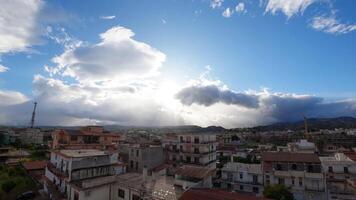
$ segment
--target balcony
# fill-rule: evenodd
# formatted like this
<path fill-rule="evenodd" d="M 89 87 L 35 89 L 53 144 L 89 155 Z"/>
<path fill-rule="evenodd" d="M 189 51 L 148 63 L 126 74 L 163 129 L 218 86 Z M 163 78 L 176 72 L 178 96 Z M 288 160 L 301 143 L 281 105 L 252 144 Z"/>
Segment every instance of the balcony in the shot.
<path fill-rule="evenodd" d="M 47 165 L 47 169 L 52 173 L 58 177 L 63 178 L 65 178 L 69 176 L 68 173 L 68 171 L 65 172 L 60 170 L 61 169 L 56 168 L 56 166 L 55 166 L 51 163 L 49 162 Z"/>
<path fill-rule="evenodd" d="M 323 179 L 324 177 L 322 173 L 315 173 L 305 172 L 305 176 L 306 178 L 319 179 Z"/>

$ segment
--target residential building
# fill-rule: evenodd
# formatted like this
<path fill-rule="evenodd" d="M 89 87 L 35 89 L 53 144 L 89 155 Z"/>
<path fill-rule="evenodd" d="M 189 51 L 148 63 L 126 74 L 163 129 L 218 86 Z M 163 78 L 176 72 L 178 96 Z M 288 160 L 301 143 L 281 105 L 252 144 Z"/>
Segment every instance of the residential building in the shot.
<path fill-rule="evenodd" d="M 114 188 L 116 180 L 115 178 L 117 174 L 124 173 L 123 168 L 118 161 L 118 154 L 115 152 L 103 151 L 92 149 L 84 149 L 80 150 L 52 150 L 50 161 L 46 167 L 45 176 L 46 177 L 44 187 L 45 191 L 49 194 L 50 198 L 55 199 L 60 199 L 79 200 L 84 199 L 88 200 L 93 199 L 93 200 L 100 199 L 112 199 L 111 197 L 116 196 Z"/>
<path fill-rule="evenodd" d="M 29 161 L 21 163 L 23 167 L 31 178 L 37 182 L 37 183 L 41 184 L 45 183 L 44 182 L 45 169 L 48 163 L 48 161 L 46 160 L 42 160 L 38 161 Z"/>
<path fill-rule="evenodd" d="M 353 152 L 345 154 L 346 153 L 336 153 L 332 156 L 326 157 L 320 157 L 321 162 L 323 170 L 326 175 L 327 191 L 328 199 L 356 199 L 356 187 L 352 184 L 356 177 L 356 161 L 349 158 L 356 153 Z"/>
<path fill-rule="evenodd" d="M 209 167 L 205 167 L 193 165 L 183 165 L 182 167 L 178 168 L 178 169 L 175 174 L 175 182 L 174 184 L 179 186 L 183 188 L 183 190 L 187 190 L 187 189 L 196 187 L 201 188 L 212 188 L 212 177 L 216 170 Z"/>
<path fill-rule="evenodd" d="M 119 134 L 112 133 L 104 130 L 103 126 L 88 126 L 77 129 L 63 129 L 55 130 L 52 135 L 53 135 L 52 149 L 99 149 L 103 150 L 110 149 L 116 149 L 119 142 L 120 136 Z"/>
<path fill-rule="evenodd" d="M 282 184 L 290 188 L 296 200 L 312 200 L 325 199 L 325 180 L 320 160 L 316 153 L 311 153 L 283 152 L 262 152 L 261 156 L 263 175 L 264 173 L 264 185 Z"/>
<path fill-rule="evenodd" d="M 205 134 L 197 133 L 192 133 L 182 134 L 182 133 L 175 136 L 169 136 L 170 138 L 163 141 L 164 150 L 168 153 L 166 154 L 167 162 L 173 165 L 173 168 L 183 164 L 187 164 L 201 166 L 205 166 L 214 169 L 216 168 L 216 153 L 217 147 L 216 134 L 212 133 L 203 133 Z"/>
<path fill-rule="evenodd" d="M 149 145 L 142 144 L 138 145 L 126 145 L 127 150 L 128 154 L 128 171 L 142 173 L 144 165 L 145 166 L 146 166 L 148 170 L 151 170 L 156 167 L 163 164 L 164 162 L 164 154 L 162 146 L 154 145 Z"/>
<path fill-rule="evenodd" d="M 245 163 L 235 162 L 234 163 L 232 159 L 230 163 L 229 161 L 222 169 L 222 173 L 220 181 L 221 181 L 221 188 L 227 189 L 229 191 L 244 192 L 251 193 L 257 196 L 263 196 L 263 175 L 262 168 L 261 164 L 251 164 Z"/>
<path fill-rule="evenodd" d="M 314 153 L 318 150 L 317 149 L 314 143 L 310 142 L 307 141 L 309 140 L 303 139 L 302 139 L 297 142 L 289 143 L 287 144 L 288 150 L 288 151 L 292 152 L 307 153 Z"/>

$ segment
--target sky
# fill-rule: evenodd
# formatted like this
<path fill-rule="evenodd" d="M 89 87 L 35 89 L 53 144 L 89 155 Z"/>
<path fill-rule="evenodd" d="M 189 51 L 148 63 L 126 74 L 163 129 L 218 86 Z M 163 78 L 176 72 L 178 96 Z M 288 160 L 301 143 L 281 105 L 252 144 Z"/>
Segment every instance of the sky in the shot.
<path fill-rule="evenodd" d="M 352 0 L 160 0 L 151 1 L 127 0 L 77 1 L 61 0 L 0 0 L 0 125 L 29 125 L 34 102 L 38 102 L 35 125 L 70 126 L 74 125 L 107 124 L 146 126 L 189 125 L 235 127 L 247 127 L 285 121 L 301 120 L 303 116 L 318 117 L 356 116 L 356 15 L 356 2 Z"/>

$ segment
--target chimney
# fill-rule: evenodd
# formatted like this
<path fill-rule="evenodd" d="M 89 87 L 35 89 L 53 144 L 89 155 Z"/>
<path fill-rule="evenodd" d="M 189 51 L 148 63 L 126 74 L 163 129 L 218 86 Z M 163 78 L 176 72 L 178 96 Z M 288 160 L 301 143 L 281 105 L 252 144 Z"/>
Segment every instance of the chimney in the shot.
<path fill-rule="evenodd" d="M 147 180 L 148 176 L 147 178 L 148 174 L 148 170 L 146 165 L 144 165 L 143 168 L 143 181 L 147 181 Z"/>

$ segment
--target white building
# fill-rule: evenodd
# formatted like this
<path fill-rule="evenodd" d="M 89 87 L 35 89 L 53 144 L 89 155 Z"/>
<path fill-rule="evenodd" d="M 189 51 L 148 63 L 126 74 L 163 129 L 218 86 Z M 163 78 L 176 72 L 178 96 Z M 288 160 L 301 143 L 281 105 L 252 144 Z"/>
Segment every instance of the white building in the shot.
<path fill-rule="evenodd" d="M 304 139 L 302 139 L 298 142 L 290 143 L 287 144 L 288 150 L 288 151 L 292 152 L 307 153 L 313 153 L 317 151 L 317 149 L 314 143 L 308 141 Z"/>
<path fill-rule="evenodd" d="M 118 154 L 113 152 L 106 152 L 98 150 L 66 150 L 52 151 L 50 161 L 46 168 L 45 175 L 46 177 L 44 187 L 45 190 L 52 199 L 59 199 L 80 200 L 84 199 L 88 200 L 93 199 L 93 200 L 102 199 L 113 199 L 112 197 L 117 196 L 117 190 L 113 189 L 116 183 L 115 175 L 122 173 L 124 169 L 118 161 Z"/>
<path fill-rule="evenodd" d="M 343 153 L 335 153 L 334 156 L 326 157 L 320 157 L 324 173 L 326 174 L 327 182 L 327 189 L 328 199 L 356 199 L 356 188 L 351 183 L 355 180 L 356 176 L 356 162 Z"/>
<path fill-rule="evenodd" d="M 257 196 L 263 196 L 263 175 L 262 168 L 261 164 L 248 164 L 235 162 L 231 161 L 226 164 L 222 169 L 221 182 L 221 187 L 226 189 L 240 192 L 244 192 L 253 193 Z"/>
<path fill-rule="evenodd" d="M 174 185 L 177 185 L 183 188 L 183 190 L 187 190 L 190 188 L 212 188 L 213 184 L 212 183 L 212 177 L 216 170 L 209 167 L 205 167 L 190 165 L 184 165 L 178 169 L 175 174 L 175 180 Z"/>

